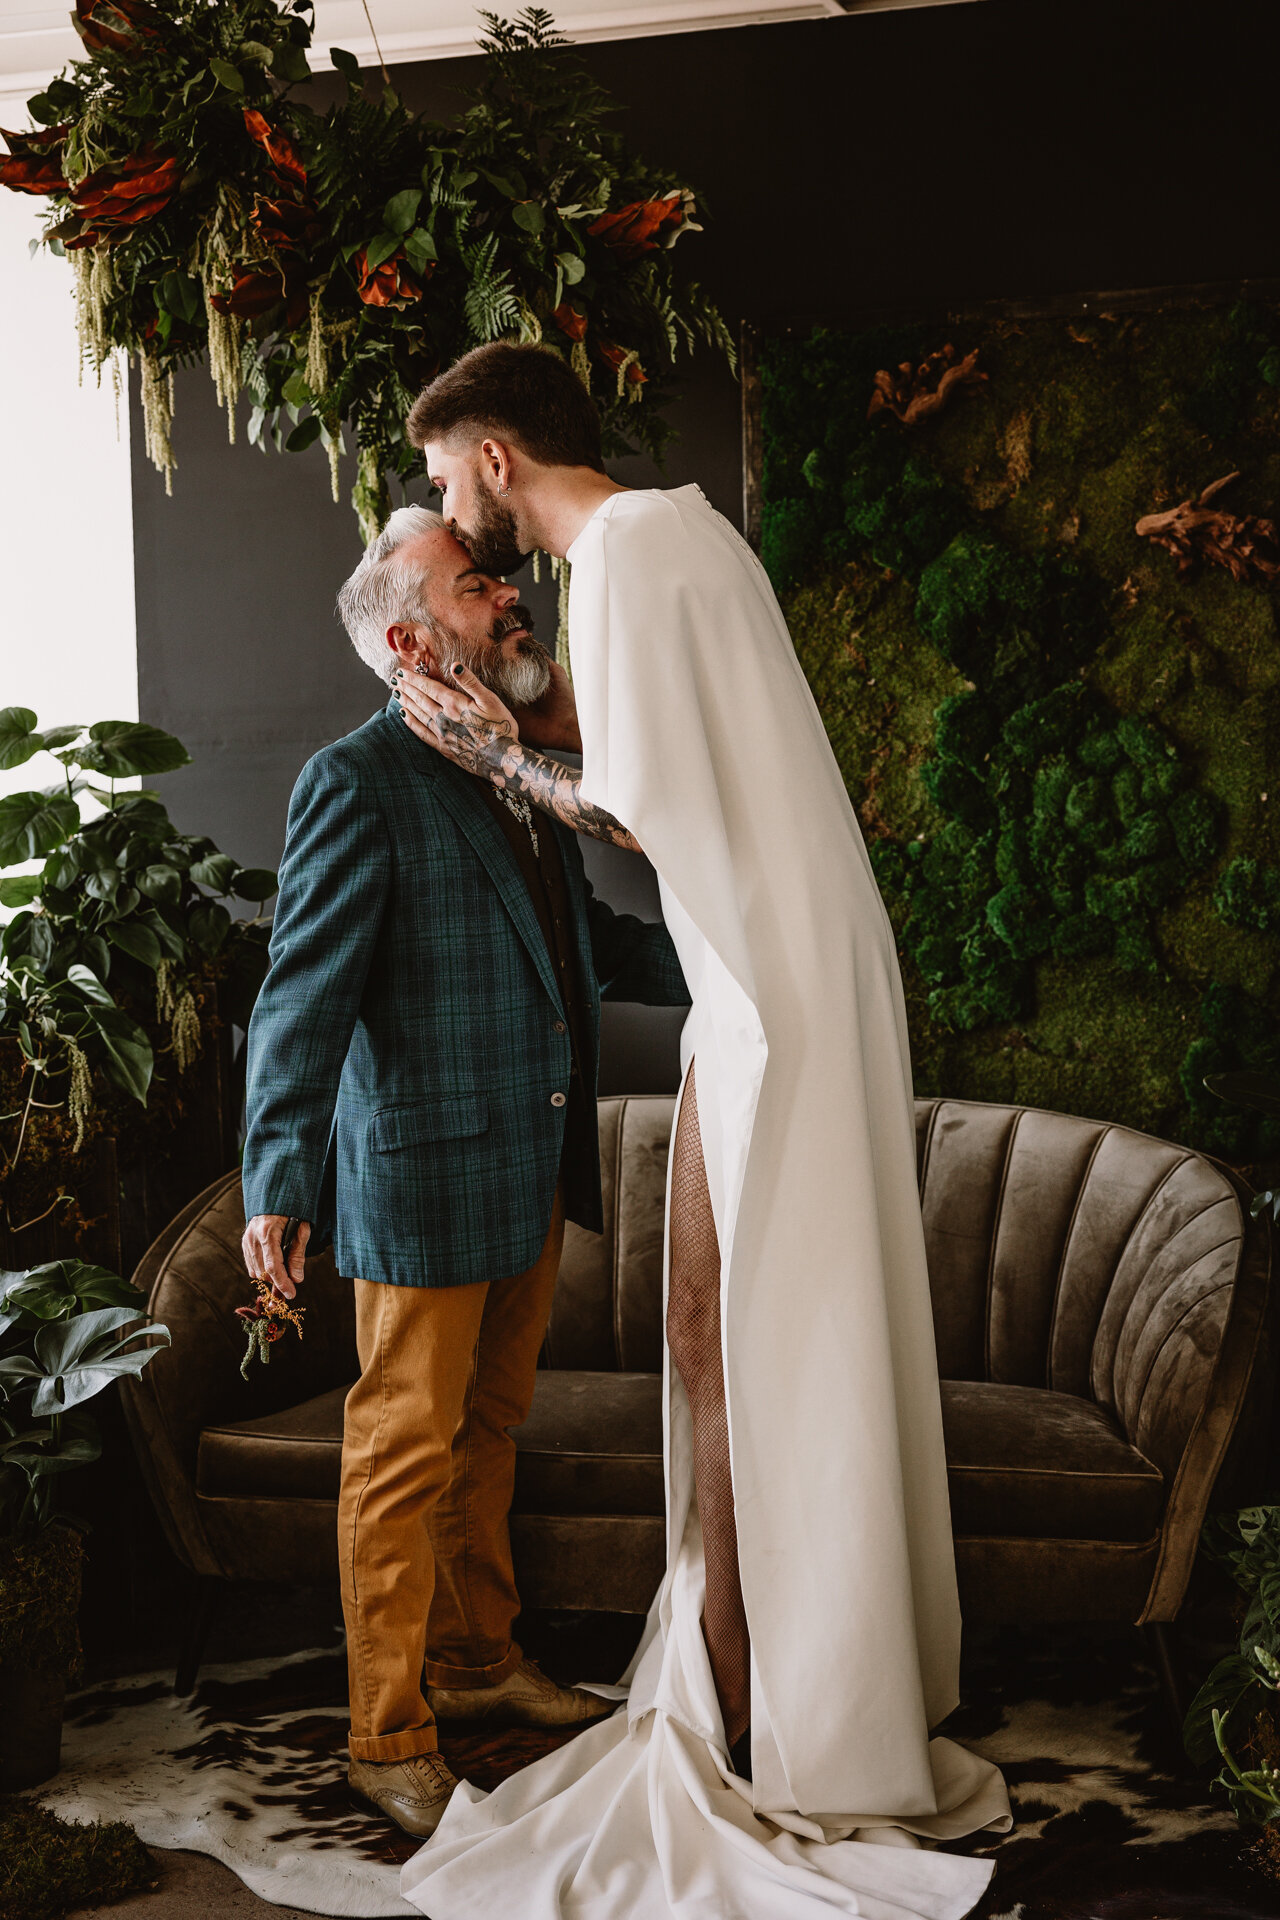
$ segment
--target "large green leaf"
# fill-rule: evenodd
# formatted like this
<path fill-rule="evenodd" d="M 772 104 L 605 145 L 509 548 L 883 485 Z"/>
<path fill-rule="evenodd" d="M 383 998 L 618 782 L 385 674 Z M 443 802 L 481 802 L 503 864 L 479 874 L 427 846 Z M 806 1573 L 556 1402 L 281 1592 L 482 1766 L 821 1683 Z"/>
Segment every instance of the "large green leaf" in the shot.
<path fill-rule="evenodd" d="M 0 797 L 0 867 L 41 858 L 77 830 L 79 823 L 79 811 L 76 801 L 64 791 L 24 791 Z"/>
<path fill-rule="evenodd" d="M 26 1383 L 33 1383 L 31 1411 L 38 1418 L 83 1404 L 124 1373 L 140 1373 L 160 1349 L 153 1346 L 126 1351 L 142 1333 L 161 1336 L 163 1345 L 169 1344 L 168 1328 L 152 1323 L 143 1323 L 134 1307 L 111 1307 L 79 1315 L 67 1320 L 44 1324 L 34 1337 L 32 1361 L 20 1354 L 0 1360 L 0 1386 L 9 1384 L 9 1391 L 21 1391 Z"/>
<path fill-rule="evenodd" d="M 182 877 L 176 868 L 165 863 L 154 863 L 147 866 L 137 877 L 137 885 L 144 895 L 163 904 L 175 906 L 181 902 Z"/>
<path fill-rule="evenodd" d="M 1260 1697 L 1265 1688 L 1258 1670 L 1243 1654 L 1231 1654 L 1218 1662 L 1193 1699 L 1187 1713 L 1183 1733 L 1185 1747 L 1190 1758 L 1197 1766 L 1210 1764 L 1217 1758 L 1218 1752 L 1212 1724 L 1212 1714 L 1215 1709 L 1229 1716 L 1256 1692 Z"/>
<path fill-rule="evenodd" d="M 263 902 L 278 892 L 278 880 L 275 872 L 265 869 L 239 869 L 235 874 L 230 890 L 240 899 L 251 902 Z"/>
<path fill-rule="evenodd" d="M 518 227 L 532 235 L 538 235 L 543 231 L 545 223 L 544 209 L 537 200 L 523 200 L 515 203 L 512 208 L 512 217 Z"/>
<path fill-rule="evenodd" d="M 410 188 L 396 194 L 388 200 L 383 214 L 384 224 L 389 234 L 404 236 L 414 226 L 423 194 L 422 188 Z"/>
<path fill-rule="evenodd" d="M 405 256 L 413 270 L 420 275 L 424 274 L 428 265 L 438 258 L 436 246 L 432 237 L 423 227 L 414 227 L 406 236 L 403 243 Z"/>
<path fill-rule="evenodd" d="M 38 1266 L 23 1274 L 0 1276 L 0 1299 L 5 1313 L 14 1318 L 25 1317 L 36 1324 L 69 1318 L 78 1313 L 105 1307 L 129 1308 L 136 1315 L 145 1311 L 145 1299 L 132 1283 L 106 1268 L 74 1260 L 62 1260 Z"/>
<path fill-rule="evenodd" d="M 230 856 L 213 851 L 194 863 L 189 869 L 189 878 L 197 884 L 211 889 L 219 894 L 228 894 L 231 890 L 231 884 L 237 869 L 236 863 Z"/>
<path fill-rule="evenodd" d="M 329 49 L 330 57 L 333 66 L 344 78 L 350 86 L 360 85 L 360 69 L 358 59 L 347 50 L 335 47 Z"/>
<path fill-rule="evenodd" d="M 319 416 L 312 414 L 303 419 L 291 432 L 285 442 L 285 451 L 294 452 L 306 450 L 320 437 L 323 424 Z"/>
<path fill-rule="evenodd" d="M 0 709 L 0 769 L 9 769 L 24 763 L 40 750 L 41 740 L 35 732 L 37 717 L 33 710 L 17 706 Z"/>
<path fill-rule="evenodd" d="M 163 956 L 158 939 L 151 929 L 137 920 L 124 920 L 110 924 L 106 929 L 108 942 L 154 970 Z"/>
<path fill-rule="evenodd" d="M 225 943 L 231 927 L 231 918 L 226 909 L 214 902 L 192 910 L 188 922 L 190 937 L 201 950 L 211 955 L 217 954 Z"/>
<path fill-rule="evenodd" d="M 144 1031 L 118 1009 L 93 1007 L 91 1015 L 103 1071 L 112 1082 L 141 1103 L 145 1103 L 154 1064 L 152 1047 Z"/>
<path fill-rule="evenodd" d="M 67 982 L 76 988 L 84 998 L 94 1004 L 114 1007 L 114 998 L 95 971 L 82 963 L 73 963 L 67 969 Z"/>
<path fill-rule="evenodd" d="M 25 907 L 39 898 L 43 882 L 41 874 L 26 874 L 0 879 L 0 905 L 10 908 Z"/>
<path fill-rule="evenodd" d="M 369 244 L 366 253 L 367 266 L 371 271 L 385 262 L 395 253 L 400 244 L 400 235 L 380 231 Z"/>
<path fill-rule="evenodd" d="M 56 1439 L 51 1425 L 34 1427 L 18 1432 L 0 1444 L 0 1464 L 14 1468 L 24 1474 L 29 1483 L 47 1475 L 65 1472 L 93 1462 L 101 1455 L 101 1439 L 92 1416 L 78 1407 L 62 1418 L 60 1435 Z"/>
<path fill-rule="evenodd" d="M 145 723 L 116 720 L 96 723 L 89 730 L 89 744 L 75 755 L 77 762 L 86 769 L 113 778 L 170 772 L 190 763 L 190 757 L 183 746 L 171 735 Z"/>

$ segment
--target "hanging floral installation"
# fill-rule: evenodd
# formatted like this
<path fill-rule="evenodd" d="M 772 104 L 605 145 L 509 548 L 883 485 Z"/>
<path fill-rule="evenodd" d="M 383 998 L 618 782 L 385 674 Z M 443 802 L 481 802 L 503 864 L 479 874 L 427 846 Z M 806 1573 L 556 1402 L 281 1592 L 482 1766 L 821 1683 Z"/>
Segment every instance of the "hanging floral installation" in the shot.
<path fill-rule="evenodd" d="M 548 344 L 572 365 L 600 407 L 607 453 L 660 452 L 669 432 L 660 382 L 700 339 L 734 356 L 724 319 L 696 285 L 675 278 L 672 248 L 685 232 L 699 232 L 694 195 L 680 179 L 635 157 L 608 123 L 612 104 L 538 7 L 507 21 L 484 13 L 486 69 L 455 125 L 439 125 L 409 111 L 390 84 L 370 86 L 350 52 L 330 50 L 344 96 L 324 109 L 309 98 L 312 0 L 77 1 L 73 20 L 86 52 L 28 104 L 35 129 L 6 134 L 0 184 L 50 200 L 44 242 L 73 263 L 84 363 L 98 374 L 122 354 L 137 364 L 149 455 L 172 488 L 173 371 L 205 358 L 234 440 L 238 399 L 249 399 L 248 439 L 295 453 L 319 442 L 330 458 L 336 500 L 339 456 L 353 442 L 358 458 L 352 501 L 368 539 L 390 511 L 387 475 L 405 480 L 422 470 L 401 423 L 420 387 L 469 346 L 501 337 Z"/>

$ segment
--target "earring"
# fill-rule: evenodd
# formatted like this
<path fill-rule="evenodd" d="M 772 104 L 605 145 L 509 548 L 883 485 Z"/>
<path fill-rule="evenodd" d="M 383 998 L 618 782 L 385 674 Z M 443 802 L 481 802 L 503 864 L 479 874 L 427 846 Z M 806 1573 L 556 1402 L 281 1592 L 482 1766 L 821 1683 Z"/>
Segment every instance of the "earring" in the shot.
<path fill-rule="evenodd" d="M 505 496 L 509 495 L 511 490 L 509 484 L 500 486 L 497 490 L 499 496 Z"/>

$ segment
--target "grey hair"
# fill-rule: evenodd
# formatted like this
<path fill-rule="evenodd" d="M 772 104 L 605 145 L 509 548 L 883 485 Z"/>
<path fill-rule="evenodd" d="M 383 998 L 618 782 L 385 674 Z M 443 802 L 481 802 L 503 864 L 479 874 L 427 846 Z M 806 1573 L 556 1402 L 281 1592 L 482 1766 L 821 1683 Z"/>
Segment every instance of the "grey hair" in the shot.
<path fill-rule="evenodd" d="M 368 545 L 362 559 L 338 592 L 337 611 L 360 658 L 388 684 L 397 661 L 386 639 L 387 629 L 395 623 L 436 625 L 426 605 L 420 571 L 397 557 L 403 546 L 429 532 L 447 528 L 442 514 L 413 504 L 393 510 L 382 532 Z"/>

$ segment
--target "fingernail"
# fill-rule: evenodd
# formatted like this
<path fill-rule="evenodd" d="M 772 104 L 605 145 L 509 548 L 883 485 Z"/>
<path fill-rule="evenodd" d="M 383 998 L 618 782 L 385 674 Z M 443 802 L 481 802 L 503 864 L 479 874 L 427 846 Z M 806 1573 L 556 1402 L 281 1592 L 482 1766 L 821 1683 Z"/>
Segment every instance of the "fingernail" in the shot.
<path fill-rule="evenodd" d="M 460 662 L 455 662 L 451 669 L 452 673 L 456 676 L 459 675 L 465 671 L 463 664 Z"/>

